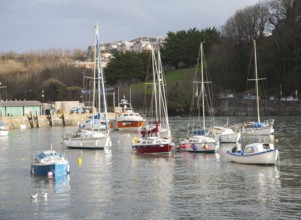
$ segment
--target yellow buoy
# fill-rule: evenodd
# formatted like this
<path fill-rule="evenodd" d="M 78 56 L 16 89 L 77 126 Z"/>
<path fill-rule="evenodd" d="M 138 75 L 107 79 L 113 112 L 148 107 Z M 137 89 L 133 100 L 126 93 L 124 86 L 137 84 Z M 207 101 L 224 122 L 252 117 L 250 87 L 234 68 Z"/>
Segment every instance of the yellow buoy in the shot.
<path fill-rule="evenodd" d="M 139 140 L 137 137 L 133 137 L 132 140 L 132 144 L 136 144 Z"/>
<path fill-rule="evenodd" d="M 78 157 L 78 161 L 77 159 L 78 165 L 80 165 L 82 164 L 82 160 L 81 157 Z"/>

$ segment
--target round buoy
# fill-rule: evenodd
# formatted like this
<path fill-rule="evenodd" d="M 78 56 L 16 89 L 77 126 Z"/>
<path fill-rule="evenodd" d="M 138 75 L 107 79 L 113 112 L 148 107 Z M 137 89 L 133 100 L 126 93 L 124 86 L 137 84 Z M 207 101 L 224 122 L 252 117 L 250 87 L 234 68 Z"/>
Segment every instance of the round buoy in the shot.
<path fill-rule="evenodd" d="M 78 161 L 77 159 L 78 165 L 80 165 L 82 164 L 82 160 L 81 157 L 78 157 Z"/>
<path fill-rule="evenodd" d="M 48 178 L 52 178 L 53 177 L 53 173 L 51 171 L 47 173 Z"/>

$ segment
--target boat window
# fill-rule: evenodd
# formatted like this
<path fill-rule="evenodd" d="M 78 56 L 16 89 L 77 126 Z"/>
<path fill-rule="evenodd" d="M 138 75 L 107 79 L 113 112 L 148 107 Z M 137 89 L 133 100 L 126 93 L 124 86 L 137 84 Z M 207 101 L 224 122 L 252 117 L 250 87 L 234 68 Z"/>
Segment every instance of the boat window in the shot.
<path fill-rule="evenodd" d="M 134 116 L 134 114 L 129 114 L 130 116 Z"/>
<path fill-rule="evenodd" d="M 129 115 L 128 114 L 124 114 L 125 117 Z"/>
<path fill-rule="evenodd" d="M 245 151 L 247 154 L 252 153 L 254 153 L 254 148 L 252 147 L 247 147 L 245 150 Z"/>
<path fill-rule="evenodd" d="M 270 149 L 270 148 L 269 144 L 263 144 L 263 148 L 266 149 Z"/>

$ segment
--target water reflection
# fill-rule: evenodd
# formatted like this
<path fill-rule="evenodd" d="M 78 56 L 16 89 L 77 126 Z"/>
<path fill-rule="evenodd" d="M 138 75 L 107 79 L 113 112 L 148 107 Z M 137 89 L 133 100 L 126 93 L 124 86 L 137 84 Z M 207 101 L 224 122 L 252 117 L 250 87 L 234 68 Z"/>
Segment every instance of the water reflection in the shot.
<path fill-rule="evenodd" d="M 231 150 L 235 144 L 221 144 L 219 153 L 213 154 L 196 154 L 188 152 L 177 152 L 171 156 L 163 155 L 140 155 L 132 154 L 131 143 L 132 138 L 135 134 L 112 132 L 112 148 L 104 151 L 73 150 L 65 149 L 60 145 L 60 138 L 62 133 L 70 128 L 63 128 L 31 129 L 12 132 L 6 141 L 1 142 L 0 156 L 2 164 L 0 168 L 0 219 L 158 219 L 296 219 L 300 219 L 301 191 L 300 187 L 301 183 L 300 165 L 301 155 L 300 117 L 293 118 L 286 117 L 275 119 L 275 140 L 279 139 L 277 146 L 280 152 L 280 166 L 265 166 L 247 165 L 228 162 L 224 156 L 227 150 Z M 58 150 L 65 153 L 70 164 L 71 172 L 68 179 L 50 179 L 42 177 L 33 177 L 29 174 L 32 151 L 48 149 L 51 142 Z M 180 137 L 185 134 L 185 118 L 171 119 L 172 132 L 175 137 Z M 37 201 L 32 201 L 29 197 L 28 192 L 40 194 Z M 49 193 L 47 199 L 42 197 L 43 190 Z M 250 142 L 257 141 L 270 141 L 251 138 Z M 81 165 L 77 162 L 81 157 Z"/>

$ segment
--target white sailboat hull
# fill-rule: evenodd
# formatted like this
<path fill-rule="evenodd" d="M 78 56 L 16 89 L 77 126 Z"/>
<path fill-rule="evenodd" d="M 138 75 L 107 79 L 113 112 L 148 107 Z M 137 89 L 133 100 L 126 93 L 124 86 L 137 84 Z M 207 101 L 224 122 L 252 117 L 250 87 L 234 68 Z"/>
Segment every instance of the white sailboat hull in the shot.
<path fill-rule="evenodd" d="M 245 135 L 270 135 L 274 134 L 274 130 L 273 127 L 269 126 L 265 127 L 255 128 L 246 128 L 242 129 L 242 133 Z"/>
<path fill-rule="evenodd" d="M 194 136 L 187 139 L 181 140 L 180 143 L 180 147 L 182 151 L 185 151 L 195 153 L 214 153 L 218 151 L 219 147 L 219 142 L 218 142 L 213 138 L 205 136 Z"/>
<path fill-rule="evenodd" d="M 111 139 L 109 135 L 106 135 L 102 137 L 80 137 L 66 138 L 62 141 L 66 148 L 67 147 L 71 149 L 103 149 L 107 147 L 111 147 L 112 146 Z"/>

